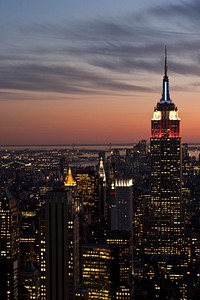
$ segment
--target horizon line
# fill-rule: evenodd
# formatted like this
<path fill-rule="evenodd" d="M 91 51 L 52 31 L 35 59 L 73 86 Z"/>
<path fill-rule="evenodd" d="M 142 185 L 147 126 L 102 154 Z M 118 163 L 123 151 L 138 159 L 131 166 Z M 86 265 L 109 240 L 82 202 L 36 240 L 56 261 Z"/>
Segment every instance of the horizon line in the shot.
<path fill-rule="evenodd" d="M 123 146 L 127 145 L 129 146 L 134 145 L 138 143 L 143 140 L 147 141 L 148 143 L 148 140 L 144 139 L 142 139 L 137 142 L 118 143 L 114 142 L 116 143 L 109 142 L 111 143 L 78 143 L 60 144 L 0 144 L 0 147 L 32 147 L 37 146 L 44 147 L 46 146 L 51 147 L 49 146 L 55 147 L 62 146 L 62 147 L 66 146 L 70 147 L 69 146 L 73 147 L 78 146 L 117 146 L 115 145 Z M 196 141 L 198 142 L 185 142 L 181 144 L 186 144 L 193 145 L 200 144 L 200 141 Z"/>

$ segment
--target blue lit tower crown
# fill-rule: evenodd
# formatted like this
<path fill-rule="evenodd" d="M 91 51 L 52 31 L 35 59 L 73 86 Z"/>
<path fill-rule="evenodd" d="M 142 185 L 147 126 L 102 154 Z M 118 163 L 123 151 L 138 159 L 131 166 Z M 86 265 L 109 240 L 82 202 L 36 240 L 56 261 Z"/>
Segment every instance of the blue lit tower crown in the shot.
<path fill-rule="evenodd" d="M 151 124 L 151 138 L 150 142 L 151 160 L 151 206 L 152 210 L 151 225 L 148 238 L 148 245 L 146 248 L 146 252 L 150 254 L 181 254 L 183 243 L 182 201 L 181 192 L 181 149 L 180 126 L 180 120 L 177 108 L 170 98 L 169 89 L 169 81 L 167 73 L 167 54 L 165 48 L 165 70 L 163 80 L 163 86 L 162 97 L 155 107 Z"/>

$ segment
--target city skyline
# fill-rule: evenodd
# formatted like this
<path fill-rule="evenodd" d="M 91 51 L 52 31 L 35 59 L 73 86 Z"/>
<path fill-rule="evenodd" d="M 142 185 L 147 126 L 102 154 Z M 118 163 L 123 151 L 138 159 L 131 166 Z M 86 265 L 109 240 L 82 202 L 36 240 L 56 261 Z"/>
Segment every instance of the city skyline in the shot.
<path fill-rule="evenodd" d="M 9 0 L 4 3 L 0 3 L 1 44 L 0 49 L 0 104 L 1 118 L 0 127 L 1 145 L 42 144 L 121 143 L 134 143 L 142 138 L 149 140 L 150 134 L 149 118 L 151 119 L 152 108 L 160 99 L 162 91 L 160 87 L 164 66 L 164 47 L 166 43 L 168 50 L 168 71 L 170 78 L 170 88 L 172 100 L 176 103 L 180 110 L 181 126 L 181 135 L 184 142 L 200 142 L 200 122 L 199 118 L 200 108 L 198 104 L 199 82 L 200 69 L 199 64 L 199 58 L 200 40 L 198 34 L 200 11 L 200 5 L 197 0 L 189 1 L 134 1 L 127 0 L 126 5 L 119 0 L 115 0 L 115 5 L 110 2 L 104 0 L 97 3 L 91 0 L 74 2 L 46 0 L 36 3 L 29 3 L 22 1 L 18 4 Z"/>

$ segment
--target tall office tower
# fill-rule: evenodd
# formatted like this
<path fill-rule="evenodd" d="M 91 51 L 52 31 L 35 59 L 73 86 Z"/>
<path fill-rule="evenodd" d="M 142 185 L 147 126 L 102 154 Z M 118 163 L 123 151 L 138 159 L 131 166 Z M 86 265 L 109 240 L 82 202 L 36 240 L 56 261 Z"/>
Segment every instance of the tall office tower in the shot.
<path fill-rule="evenodd" d="M 0 197 L 0 250 L 1 266 L 5 265 L 4 271 L 2 275 L 5 281 L 5 285 L 0 287 L 1 289 L 1 300 L 7 299 L 5 300 L 14 299 L 18 299 L 18 274 L 19 264 L 18 266 L 19 258 L 19 213 L 16 200 L 7 188 L 5 190 Z"/>
<path fill-rule="evenodd" d="M 117 257 L 116 266 L 119 270 L 119 283 L 117 287 L 116 288 L 116 299 L 131 300 L 133 296 L 133 251 L 132 238 L 130 232 L 126 231 L 122 231 L 116 230 L 114 231 L 109 231 L 107 234 L 107 239 L 106 241 L 108 245 L 111 245 L 115 247 L 117 251 Z"/>
<path fill-rule="evenodd" d="M 5 258 L 8 259 L 17 259 L 18 261 L 19 255 L 19 211 L 17 205 L 17 203 L 15 199 L 8 189 L 5 189 L 5 191 L 0 198 L 0 256 Z"/>
<path fill-rule="evenodd" d="M 45 209 L 44 205 L 43 205 L 40 210 L 39 221 L 39 263 L 40 269 L 39 267 L 40 285 L 40 294 L 41 300 L 46 300 L 46 261 L 45 256 L 46 252 L 45 241 Z"/>
<path fill-rule="evenodd" d="M 163 86 L 162 97 L 155 107 L 151 124 L 151 137 L 150 141 L 151 163 L 151 202 L 152 208 L 151 227 L 147 241 L 146 254 L 174 254 L 179 255 L 183 250 L 183 239 L 184 233 L 182 209 L 182 203 L 181 190 L 182 186 L 181 161 L 181 148 L 180 125 L 180 119 L 178 115 L 178 109 L 172 101 L 169 92 L 169 81 L 167 73 L 167 61 L 166 48 L 165 51 L 165 71 L 163 81 Z"/>
<path fill-rule="evenodd" d="M 116 203 L 111 206 L 111 230 L 121 230 L 130 231 L 132 234 L 132 228 L 133 206 L 133 184 L 131 179 L 117 179 L 119 180 L 115 180 L 115 202 Z"/>
<path fill-rule="evenodd" d="M 98 198 L 99 200 L 98 193 L 98 174 L 96 170 L 88 169 L 81 169 L 76 171 L 75 179 L 77 186 L 77 193 L 81 199 L 83 207 L 84 214 L 86 218 L 88 223 L 90 224 L 95 220 L 96 220 L 97 215 L 96 215 L 98 207 Z"/>
<path fill-rule="evenodd" d="M 37 264 L 39 260 L 38 254 L 38 245 L 37 224 L 37 219 L 36 210 L 30 211 L 25 211 L 24 212 L 23 207 L 20 212 L 20 240 L 19 238 L 20 244 L 20 265 L 23 266 L 27 261 L 31 261 L 35 264 Z"/>
<path fill-rule="evenodd" d="M 82 273 L 82 282 L 83 286 L 87 288 L 89 293 L 88 299 L 107 300 L 115 299 L 115 290 L 119 283 L 119 271 L 116 265 L 116 248 L 109 246 L 111 245 L 91 244 L 86 244 L 83 246 Z"/>
<path fill-rule="evenodd" d="M 45 206 L 45 236 L 46 258 L 46 299 L 51 300 L 57 299 L 58 300 L 64 300 L 66 299 L 73 300 L 75 296 L 75 291 L 78 287 L 79 275 L 79 242 L 78 219 L 77 214 L 76 216 L 75 202 L 71 192 L 63 188 L 59 188 L 51 191 L 47 192 Z"/>
<path fill-rule="evenodd" d="M 83 226 L 82 230 L 83 230 L 81 238 L 81 243 L 94 242 L 96 239 L 95 233 L 96 231 L 96 226 L 98 223 L 98 216 L 99 196 L 99 192 L 98 188 L 99 178 L 97 170 L 85 169 L 81 169 L 76 171 L 75 180 L 76 182 L 77 196 L 79 199 L 81 206 L 81 211 L 83 220 L 82 221 Z"/>

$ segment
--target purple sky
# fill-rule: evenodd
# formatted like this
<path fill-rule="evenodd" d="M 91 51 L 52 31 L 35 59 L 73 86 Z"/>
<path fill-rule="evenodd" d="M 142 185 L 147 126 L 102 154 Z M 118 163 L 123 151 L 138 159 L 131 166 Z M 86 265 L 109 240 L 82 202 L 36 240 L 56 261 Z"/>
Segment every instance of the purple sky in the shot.
<path fill-rule="evenodd" d="M 179 108 L 181 120 L 182 135 L 185 142 L 200 142 L 200 107 L 199 103 L 200 81 L 200 4 L 199 0 L 177 1 L 160 1 L 105 0 L 97 1 L 91 0 L 59 1 L 47 0 L 37 1 L 18 0 L 0 1 L 0 113 L 0 144 L 46 144 L 135 142 L 139 139 L 150 139 L 150 125 L 153 109 L 161 95 L 164 59 L 164 44 L 168 49 L 168 60 L 171 98 Z"/>

